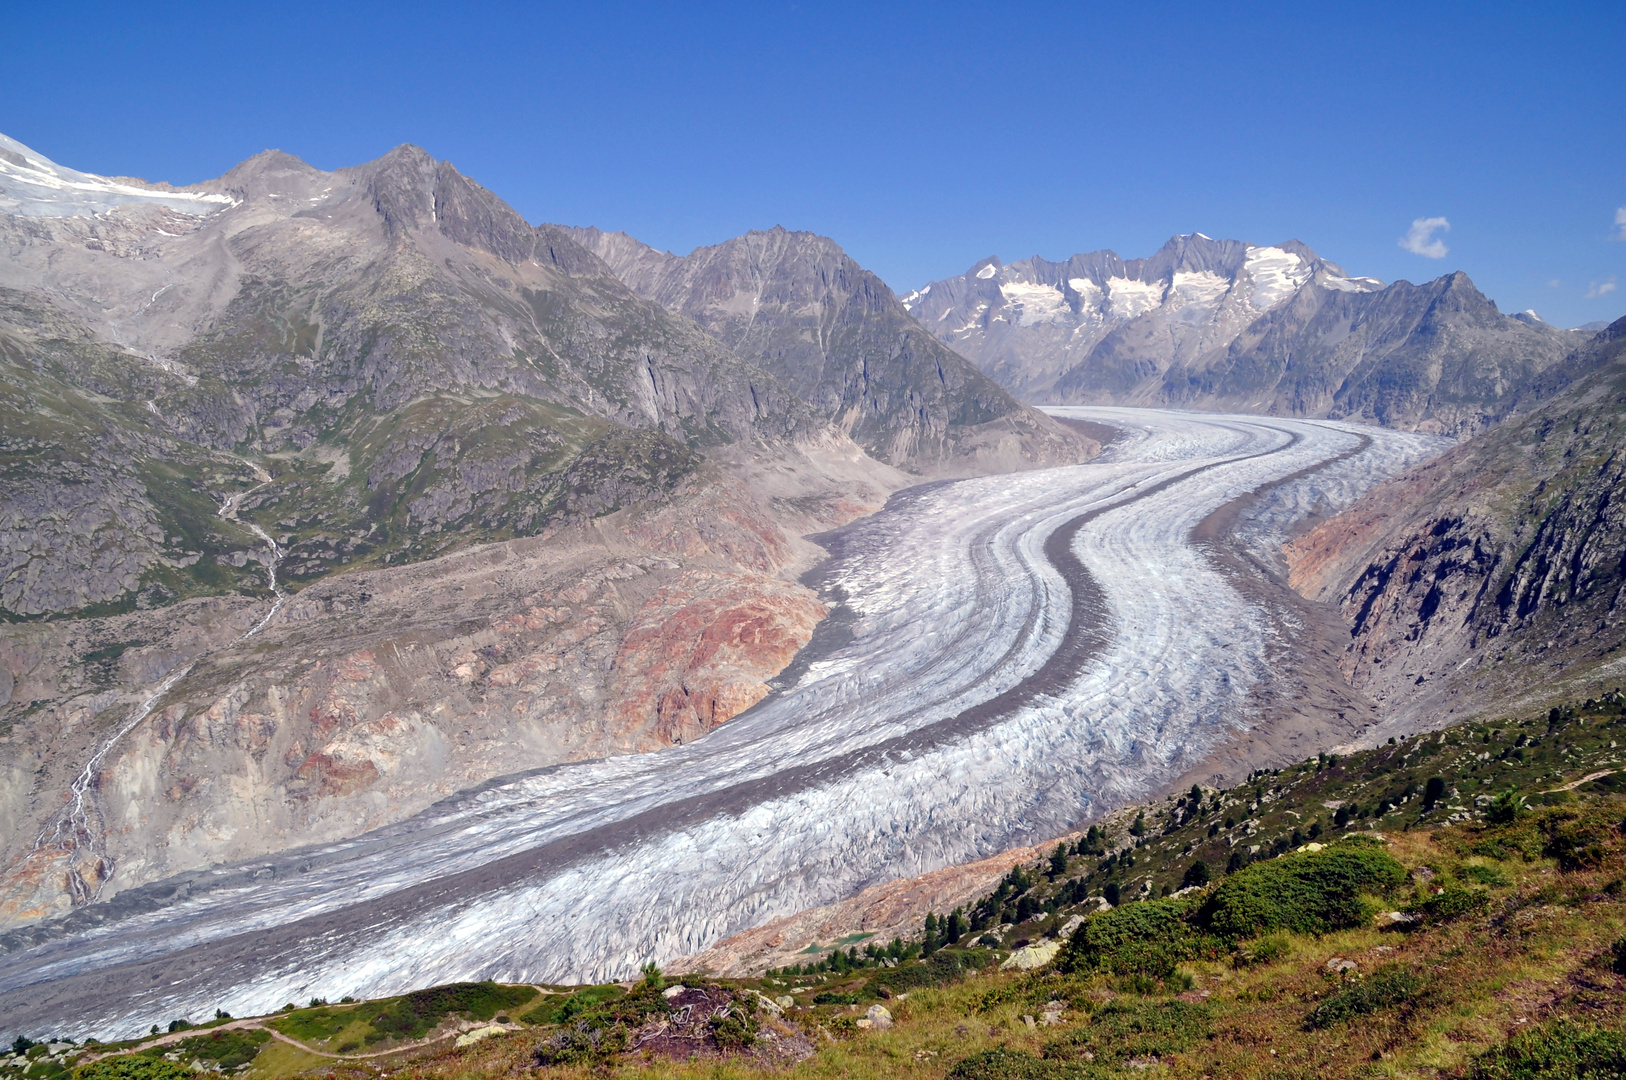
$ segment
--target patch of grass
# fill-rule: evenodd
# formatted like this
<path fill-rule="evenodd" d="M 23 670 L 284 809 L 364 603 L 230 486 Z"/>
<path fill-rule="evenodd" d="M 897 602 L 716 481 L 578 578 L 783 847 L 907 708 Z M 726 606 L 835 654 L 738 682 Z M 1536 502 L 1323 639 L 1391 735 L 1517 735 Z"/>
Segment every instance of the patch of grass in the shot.
<path fill-rule="evenodd" d="M 1045 1044 L 1044 1056 L 1050 1059 L 1120 1065 L 1133 1059 L 1164 1059 L 1187 1051 L 1208 1040 L 1213 1030 L 1212 1012 L 1207 1005 L 1176 1000 L 1125 999 L 1110 1002 L 1096 1010 L 1087 1025 Z"/>
<path fill-rule="evenodd" d="M 1474 1060 L 1470 1076 L 1475 1080 L 1605 1080 L 1626 1075 L 1626 1033 L 1582 1026 L 1566 1020 L 1516 1034 L 1504 1044 L 1478 1055 Z"/>
<path fill-rule="evenodd" d="M 1318 1030 L 1384 1009 L 1392 1008 L 1416 1002 L 1427 990 L 1427 980 L 1417 973 L 1397 965 L 1388 965 L 1378 969 L 1369 977 L 1356 980 L 1319 1004 L 1306 1019 L 1307 1029 Z"/>

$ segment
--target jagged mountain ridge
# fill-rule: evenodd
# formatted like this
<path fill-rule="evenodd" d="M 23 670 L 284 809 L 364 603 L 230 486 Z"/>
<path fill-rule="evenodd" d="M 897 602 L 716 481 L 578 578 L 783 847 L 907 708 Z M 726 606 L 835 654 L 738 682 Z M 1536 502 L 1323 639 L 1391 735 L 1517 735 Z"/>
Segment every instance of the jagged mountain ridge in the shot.
<path fill-rule="evenodd" d="M 779 228 L 754 232 L 680 256 L 656 250 L 623 233 L 577 228 L 570 233 L 607 263 L 633 291 L 695 321 L 729 347 L 766 369 L 878 458 L 917 471 L 939 474 L 966 469 L 944 458 L 995 463 L 1011 469 L 1062 459 L 1075 436 L 1039 412 L 1024 407 L 974 366 L 924 332 L 890 290 L 827 237 Z"/>
<path fill-rule="evenodd" d="M 961 351 L 1024 400 L 1078 403 L 1162 404 L 1352 419 L 1451 433 L 1476 430 L 1504 415 L 1509 394 L 1570 352 L 1575 342 L 1565 331 L 1503 315 L 1459 273 L 1422 285 L 1351 276 L 1296 240 L 1265 247 L 1195 234 L 1174 237 L 1152 258 L 1125 261 L 1110 250 L 1075 256 L 1062 264 L 1036 258 L 1006 265 L 990 257 L 959 277 L 935 282 L 903 298 L 913 314 L 938 337 Z"/>
<path fill-rule="evenodd" d="M 1623 318 L 1585 342 L 1547 375 L 1546 400 L 1411 471 L 1376 487 L 1348 510 L 1320 525 L 1287 547 L 1294 586 L 1311 598 L 1340 605 L 1353 629 L 1343 668 L 1353 684 L 1377 700 L 1395 728 L 1421 720 L 1436 724 L 1520 700 L 1619 686 L 1626 659 L 1626 462 L 1626 322 Z"/>

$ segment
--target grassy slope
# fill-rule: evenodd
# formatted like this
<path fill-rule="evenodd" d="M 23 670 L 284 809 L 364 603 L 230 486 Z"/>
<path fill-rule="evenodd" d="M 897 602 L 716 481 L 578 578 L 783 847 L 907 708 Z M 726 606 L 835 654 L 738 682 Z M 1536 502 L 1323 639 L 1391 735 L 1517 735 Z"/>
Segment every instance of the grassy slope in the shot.
<path fill-rule="evenodd" d="M 1615 766 L 1626 731 L 1626 702 L 1616 696 L 1549 716 L 1461 727 L 1327 763 L 1310 762 L 1223 793 L 1205 792 L 1189 822 L 1179 799 L 1143 808 L 1148 828 L 1126 868 L 1121 846 L 1134 813 L 1117 818 L 1100 844 L 1119 857 L 1074 858 L 1070 871 L 1045 881 L 1049 862 L 1025 869 L 1041 910 L 1023 924 L 989 926 L 921 962 L 919 941 L 907 946 L 901 966 L 820 961 L 818 972 L 722 983 L 721 989 L 793 995 L 797 1004 L 778 1021 L 755 1009 L 762 1028 L 805 1036 L 814 1054 L 793 1069 L 808 1076 L 1166 1077 L 1576 1076 L 1576 1070 L 1522 1071 L 1482 1057 L 1508 1045 L 1563 1050 L 1566 1017 L 1591 1030 L 1626 1030 L 1626 976 L 1615 974 L 1611 946 L 1626 933 L 1626 844 L 1614 774 L 1568 786 Z M 1146 883 L 1153 894 L 1178 883 L 1195 857 L 1216 864 L 1216 886 L 1169 900 L 1123 904 L 1112 918 L 1129 921 L 1164 908 L 1194 911 L 1223 887 L 1225 861 L 1215 846 L 1235 837 L 1238 852 L 1258 847 L 1257 864 L 1232 882 L 1290 871 L 1319 856 L 1291 853 L 1270 859 L 1276 840 L 1319 820 L 1332 849 L 1387 851 L 1405 868 L 1404 882 L 1380 896 L 1338 898 L 1370 914 L 1409 909 L 1416 921 L 1393 925 L 1385 914 L 1321 936 L 1280 932 L 1203 942 L 1173 969 L 1079 962 L 1072 973 L 998 971 L 992 960 L 1095 904 L 1076 900 L 1116 881 L 1126 897 Z M 313 1066 L 375 1076 L 374 1064 L 428 1078 L 491 1076 L 533 1066 L 539 1042 L 586 1030 L 607 1031 L 665 1007 L 647 987 L 631 993 L 577 992 L 571 1007 L 508 1006 L 517 1030 L 458 1050 L 447 1034 L 491 1016 L 495 999 L 419 1022 L 408 999 L 280 1013 L 269 1025 L 317 1050 L 420 1047 L 418 1053 L 348 1064 L 302 1054 L 277 1040 L 244 1070 L 257 1077 L 288 1076 Z M 604 1053 L 548 1070 L 558 1075 L 749 1076 L 782 1069 L 760 1052 L 719 1058 L 712 1043 L 704 1060 L 678 1062 Z M 1518 788 L 1527 807 L 1513 822 L 1487 822 L 1473 795 Z M 853 1021 L 882 1000 L 897 1022 L 888 1031 L 860 1030 Z M 1021 904 L 1007 885 L 978 907 L 985 915 Z M 1433 811 L 1420 811 L 1428 779 L 1438 775 L 1447 794 Z M 1357 807 L 1346 826 L 1337 827 L 1329 802 Z M 36 1051 L 28 1074 L 51 1076 L 45 1056 Z M 386 1014 L 397 1033 L 368 1039 Z M 1384 841 L 1351 844 L 1348 834 L 1376 834 Z M 0 1073 L 16 1076 L 24 1062 L 9 1058 Z"/>

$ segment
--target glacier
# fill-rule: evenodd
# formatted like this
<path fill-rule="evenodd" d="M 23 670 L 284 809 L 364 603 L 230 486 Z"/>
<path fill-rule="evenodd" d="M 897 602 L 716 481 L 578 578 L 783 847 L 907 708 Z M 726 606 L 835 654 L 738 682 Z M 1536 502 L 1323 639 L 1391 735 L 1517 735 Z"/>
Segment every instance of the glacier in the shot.
<path fill-rule="evenodd" d="M 1083 465 L 925 485 L 896 494 L 885 509 L 824 539 L 833 555 L 817 577 L 825 597 L 845 608 L 853 636 L 800 668 L 792 684 L 700 740 L 649 754 L 577 763 L 497 780 L 370 835 L 124 892 L 99 921 L 45 928 L 0 956 L 0 1038 L 47 1029 L 71 1036 L 123 1037 L 178 1016 L 263 1013 L 311 997 L 373 997 L 465 978 L 554 983 L 609 979 L 698 951 L 737 931 L 851 895 L 861 889 L 1061 835 L 1114 806 L 1154 793 L 1253 722 L 1248 696 L 1270 674 L 1268 614 L 1238 591 L 1191 533 L 1210 513 L 1245 498 L 1237 541 L 1268 555 L 1306 514 L 1344 507 L 1369 486 L 1449 446 L 1438 437 L 1325 421 L 1098 407 L 1049 409 L 1123 431 L 1102 457 Z"/>

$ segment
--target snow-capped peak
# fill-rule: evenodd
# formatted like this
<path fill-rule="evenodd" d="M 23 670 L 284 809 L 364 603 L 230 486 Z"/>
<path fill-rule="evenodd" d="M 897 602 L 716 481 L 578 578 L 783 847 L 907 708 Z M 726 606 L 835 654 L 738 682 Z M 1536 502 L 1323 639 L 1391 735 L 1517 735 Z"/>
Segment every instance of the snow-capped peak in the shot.
<path fill-rule="evenodd" d="M 19 142 L 0 133 L 0 213 L 31 217 L 91 216 L 126 204 L 149 204 L 192 215 L 204 215 L 235 204 L 229 195 L 186 191 L 170 191 L 115 180 L 58 165 Z"/>

